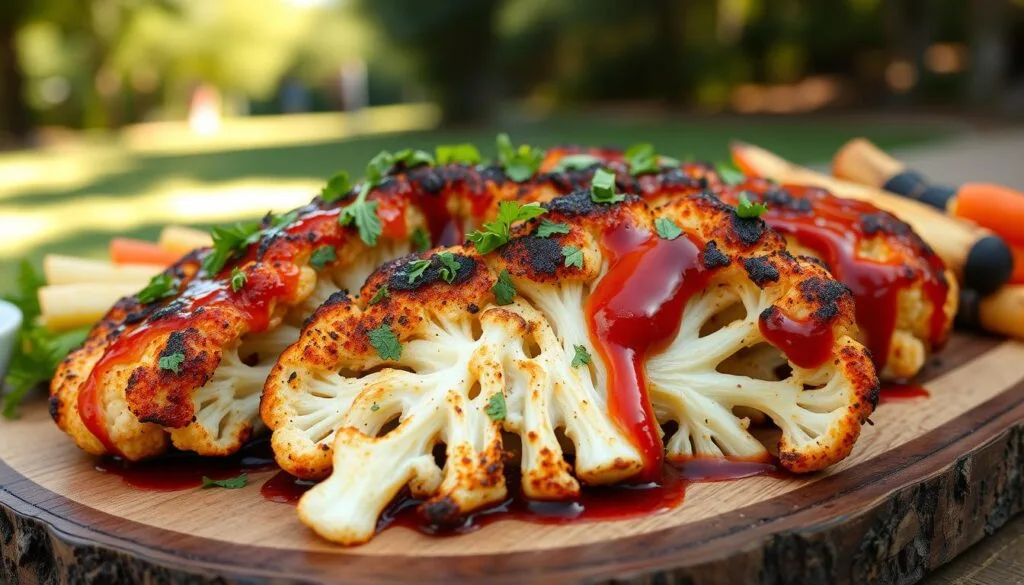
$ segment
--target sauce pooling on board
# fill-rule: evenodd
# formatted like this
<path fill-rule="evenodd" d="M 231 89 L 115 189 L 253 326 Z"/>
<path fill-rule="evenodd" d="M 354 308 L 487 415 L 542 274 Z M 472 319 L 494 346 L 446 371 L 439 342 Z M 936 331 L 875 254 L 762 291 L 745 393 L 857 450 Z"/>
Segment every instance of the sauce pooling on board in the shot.
<path fill-rule="evenodd" d="M 918 385 L 906 384 L 887 384 L 882 387 L 879 394 L 879 404 L 890 402 L 897 402 L 930 397 L 928 390 Z"/>
<path fill-rule="evenodd" d="M 450 535 L 471 532 L 495 521 L 511 519 L 540 524 L 567 524 L 577 522 L 619 520 L 660 514 L 678 507 L 683 503 L 687 484 L 724 481 L 760 476 L 783 477 L 787 475 L 771 462 L 722 460 L 692 460 L 677 466 L 666 465 L 659 473 L 660 479 L 639 485 L 593 486 L 584 487 L 578 499 L 559 501 L 542 501 L 526 499 L 522 493 L 518 469 L 506 469 L 506 480 L 510 495 L 500 504 L 469 515 L 453 526 L 441 526 L 429 523 L 416 512 L 422 501 L 404 492 L 389 504 L 378 521 L 377 531 L 392 526 L 403 526 L 430 535 Z M 304 493 L 314 486 L 315 482 L 298 479 L 282 471 L 261 486 L 261 495 L 270 502 L 296 504 Z"/>
<path fill-rule="evenodd" d="M 762 217 L 773 229 L 791 235 L 802 245 L 816 252 L 836 277 L 850 289 L 855 299 L 857 323 L 865 331 L 867 345 L 879 370 L 885 367 L 899 309 L 899 294 L 913 285 L 919 276 L 923 282 L 921 295 L 934 306 L 930 322 L 930 340 L 935 347 L 941 344 L 946 321 L 945 304 L 948 288 L 944 277 L 945 265 L 922 241 L 917 252 L 927 260 L 927 269 L 919 270 L 898 261 L 890 262 L 869 257 L 870 238 L 881 231 L 916 239 L 907 226 L 868 203 L 835 197 L 823 190 L 809 187 L 786 185 L 781 188 L 763 179 L 749 179 L 743 183 L 724 190 L 721 194 L 728 202 L 736 204 L 740 192 L 752 193 L 767 201 L 767 210 Z"/>
<path fill-rule="evenodd" d="M 268 438 L 247 443 L 238 453 L 228 457 L 203 457 L 191 453 L 175 452 L 150 461 L 134 463 L 108 456 L 101 458 L 95 466 L 96 470 L 102 473 L 119 476 L 124 484 L 135 489 L 149 491 L 177 491 L 201 487 L 203 477 L 219 480 L 237 477 L 241 474 L 273 471 L 277 469 Z"/>
<path fill-rule="evenodd" d="M 639 450 L 644 460 L 644 468 L 638 478 L 642 481 L 654 481 L 661 471 L 664 451 L 658 424 L 651 407 L 644 368 L 647 356 L 664 348 L 675 336 L 681 324 L 684 307 L 692 295 L 704 289 L 712 272 L 705 269 L 700 257 L 700 248 L 685 233 L 673 240 L 662 239 L 647 231 L 627 224 L 620 224 L 608 228 L 601 236 L 600 244 L 609 260 L 609 268 L 587 300 L 585 312 L 591 340 L 607 370 L 607 392 L 610 414 Z"/>

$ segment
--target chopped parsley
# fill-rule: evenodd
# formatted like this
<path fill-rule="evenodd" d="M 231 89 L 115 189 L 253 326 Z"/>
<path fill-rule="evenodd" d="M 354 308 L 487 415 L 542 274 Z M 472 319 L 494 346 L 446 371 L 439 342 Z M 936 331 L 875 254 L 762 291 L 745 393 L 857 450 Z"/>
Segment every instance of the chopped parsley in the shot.
<path fill-rule="evenodd" d="M 201 488 L 206 489 L 216 487 L 228 489 L 239 489 L 245 487 L 249 481 L 246 473 L 243 473 L 236 477 L 224 479 L 213 479 L 206 476 L 202 476 L 202 483 Z"/>
<path fill-rule="evenodd" d="M 568 245 L 562 247 L 561 252 L 565 259 L 564 262 L 565 267 L 570 267 L 575 266 L 581 269 L 583 268 L 583 251 L 576 246 Z"/>
<path fill-rule="evenodd" d="M 230 284 L 233 292 L 237 292 L 243 288 L 247 281 L 247 274 L 237 266 L 232 268 L 230 280 Z"/>
<path fill-rule="evenodd" d="M 330 245 L 323 245 L 315 249 L 311 255 L 309 262 L 316 270 L 321 270 L 328 264 L 333 263 L 336 259 L 336 252 L 334 247 Z"/>
<path fill-rule="evenodd" d="M 437 146 L 435 153 L 437 164 L 461 163 L 470 165 L 474 165 L 480 163 L 482 159 L 480 153 L 473 144 L 463 143 L 464 144 L 444 145 Z"/>
<path fill-rule="evenodd" d="M 566 156 L 560 160 L 554 168 L 555 172 L 563 172 L 569 170 L 583 170 L 601 164 L 602 160 L 595 156 L 587 154 L 575 154 Z"/>
<path fill-rule="evenodd" d="M 224 227 L 214 227 L 211 231 L 213 243 L 212 249 L 203 260 L 203 269 L 209 277 L 216 275 L 222 270 L 227 262 L 251 244 L 259 241 L 261 226 L 259 222 L 239 222 L 232 226 Z"/>
<path fill-rule="evenodd" d="M 625 200 L 625 195 L 615 193 L 615 182 L 616 178 L 613 172 L 603 168 L 596 171 L 592 180 L 590 194 L 592 201 L 596 203 L 604 203 L 609 204 L 619 202 Z"/>
<path fill-rule="evenodd" d="M 667 240 L 673 240 L 679 237 L 682 233 L 681 229 L 672 219 L 663 216 L 656 219 L 655 226 L 658 236 Z"/>
<path fill-rule="evenodd" d="M 505 398 L 502 392 L 499 392 L 492 395 L 489 399 L 485 408 L 485 412 L 491 420 L 496 422 L 505 420 L 507 413 L 507 407 Z"/>
<path fill-rule="evenodd" d="M 461 267 L 460 265 L 451 252 L 442 252 L 436 255 L 442 265 L 439 272 L 441 277 L 448 283 L 451 284 L 456 278 Z"/>
<path fill-rule="evenodd" d="M 351 183 L 349 175 L 346 171 L 340 171 L 332 176 L 321 190 L 321 198 L 324 203 L 330 204 L 344 197 L 351 189 Z"/>
<path fill-rule="evenodd" d="M 508 242 L 510 238 L 510 227 L 512 223 L 522 220 L 528 220 L 544 214 L 547 211 L 536 203 L 522 205 L 514 201 L 501 201 L 495 222 L 484 223 L 484 231 L 475 231 L 469 234 L 468 238 L 482 254 L 486 254 Z"/>
<path fill-rule="evenodd" d="M 377 412 L 380 408 L 380 406 L 375 402 L 373 402 L 370 408 L 371 412 Z"/>
<path fill-rule="evenodd" d="M 584 365 L 590 364 L 592 360 L 591 354 L 588 351 L 584 345 L 574 345 L 575 352 L 571 362 L 571 367 L 578 367 Z"/>
<path fill-rule="evenodd" d="M 736 213 L 738 217 L 747 219 L 748 218 L 758 218 L 767 211 L 767 207 L 764 203 L 758 202 L 752 202 L 746 194 L 741 192 L 739 195 L 739 201 L 736 207 Z"/>
<path fill-rule="evenodd" d="M 570 229 L 568 225 L 564 223 L 554 222 L 543 218 L 536 232 L 536 237 L 546 238 L 558 234 L 566 234 L 570 232 Z"/>
<path fill-rule="evenodd" d="M 418 279 L 422 277 L 426 269 L 430 266 L 431 262 L 430 260 L 424 260 L 420 259 L 412 262 L 408 265 L 407 271 L 408 284 L 413 284 Z"/>
<path fill-rule="evenodd" d="M 730 163 L 724 162 L 715 163 L 715 170 L 721 180 L 728 185 L 735 185 L 744 181 L 746 177 L 740 170 Z"/>
<path fill-rule="evenodd" d="M 494 294 L 498 305 L 506 305 L 511 304 L 513 299 L 516 294 L 516 290 L 507 269 L 502 269 L 497 280 L 491 290 Z"/>
<path fill-rule="evenodd" d="M 512 143 L 508 134 L 502 133 L 497 136 L 496 143 L 499 162 L 503 168 L 506 175 L 515 182 L 523 182 L 531 178 L 538 170 L 546 154 L 544 150 L 524 144 L 516 148 Z"/>
<path fill-rule="evenodd" d="M 161 273 L 152 278 L 145 288 L 144 288 L 137 294 L 137 298 L 140 303 L 147 304 L 176 294 L 177 290 L 177 281 L 169 273 Z"/>
<path fill-rule="evenodd" d="M 396 361 L 400 358 L 402 351 L 402 347 L 396 335 L 389 325 L 384 324 L 379 327 L 368 332 L 369 341 L 376 350 L 381 359 Z"/>
<path fill-rule="evenodd" d="M 434 164 L 434 158 L 430 153 L 420 150 L 404 149 L 394 153 L 393 161 L 396 166 L 400 164 L 407 168 L 414 168 L 418 166 Z"/>
<path fill-rule="evenodd" d="M 379 303 L 385 299 L 388 296 L 389 292 L 387 284 L 384 284 L 378 288 L 373 297 L 369 301 L 368 305 L 374 305 Z"/>
<path fill-rule="evenodd" d="M 629 166 L 631 176 L 637 176 L 643 174 L 659 172 L 660 168 L 655 150 L 652 144 L 648 143 L 640 143 L 630 147 L 625 151 L 624 156 Z"/>
<path fill-rule="evenodd" d="M 421 227 L 417 227 L 414 231 L 411 238 L 414 250 L 422 252 L 430 248 L 432 243 L 430 234 L 426 230 Z"/>
<path fill-rule="evenodd" d="M 377 214 L 378 202 L 366 200 L 372 189 L 380 185 L 394 164 L 394 157 L 388 151 L 381 151 L 369 161 L 366 167 L 366 176 L 360 188 L 359 193 L 353 203 L 343 209 L 339 215 L 339 223 L 344 226 L 355 224 L 361 240 L 369 246 L 375 246 L 383 230 L 381 222 Z"/>
<path fill-rule="evenodd" d="M 179 351 L 165 356 L 161 356 L 158 361 L 158 367 L 162 370 L 169 371 L 179 375 L 181 366 L 185 358 L 185 354 Z"/>

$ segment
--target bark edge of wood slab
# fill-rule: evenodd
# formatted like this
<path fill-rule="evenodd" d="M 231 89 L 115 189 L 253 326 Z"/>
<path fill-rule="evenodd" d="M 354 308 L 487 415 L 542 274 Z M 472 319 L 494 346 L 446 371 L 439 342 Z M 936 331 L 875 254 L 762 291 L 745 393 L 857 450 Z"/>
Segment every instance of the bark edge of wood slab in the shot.
<path fill-rule="evenodd" d="M 860 583 L 913 583 L 1001 526 L 1024 509 L 1024 376 L 1014 374 L 990 397 L 915 438 L 806 485 L 693 522 L 586 544 L 566 542 L 554 549 L 453 556 L 361 554 L 359 549 L 287 549 L 229 542 L 169 530 L 100 511 L 46 489 L 0 459 L 0 579 L 10 583 L 299 583 L 337 581 L 364 583 L 425 582 L 553 582 L 680 583 L 706 585 L 742 583 L 814 585 Z M 989 366 L 984 358 L 1017 358 L 1021 345 L 958 333 L 941 362 L 927 376 L 935 381 L 962 368 Z M 468 545 L 486 534 L 458 537 Z M 295 513 L 282 505 L 282 514 Z"/>

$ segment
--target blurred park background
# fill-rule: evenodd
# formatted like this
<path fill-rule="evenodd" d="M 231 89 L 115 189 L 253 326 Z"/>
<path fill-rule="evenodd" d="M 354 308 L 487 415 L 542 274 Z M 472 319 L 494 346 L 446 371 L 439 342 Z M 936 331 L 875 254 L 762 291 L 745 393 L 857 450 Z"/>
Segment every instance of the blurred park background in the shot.
<path fill-rule="evenodd" d="M 885 147 L 907 147 L 1004 129 L 1024 123 L 1024 0 L 437 0 L 0 0 L 0 289 L 6 289 L 18 258 L 38 259 L 46 250 L 101 257 L 111 235 L 153 238 L 164 223 L 206 225 L 285 209 L 309 200 L 327 175 L 343 167 L 357 172 L 381 148 L 426 147 L 445 142 L 474 141 L 489 152 L 496 130 L 509 131 L 514 139 L 544 146 L 573 142 L 625 145 L 650 141 L 666 154 L 720 160 L 730 138 L 743 138 L 805 163 L 822 163 L 848 138 L 864 134 Z"/>

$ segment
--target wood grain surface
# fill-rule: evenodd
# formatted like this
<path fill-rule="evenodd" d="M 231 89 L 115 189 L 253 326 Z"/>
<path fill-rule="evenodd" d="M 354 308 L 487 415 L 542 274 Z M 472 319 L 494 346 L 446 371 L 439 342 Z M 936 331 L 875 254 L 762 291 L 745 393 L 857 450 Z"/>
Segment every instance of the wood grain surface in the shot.
<path fill-rule="evenodd" d="M 511 520 L 496 522 L 468 535 L 434 539 L 404 528 L 387 529 L 368 545 L 345 550 L 319 540 L 299 523 L 292 506 L 262 500 L 258 488 L 272 473 L 250 475 L 250 485 L 240 490 L 137 491 L 93 469 L 95 461 L 77 450 L 50 422 L 42 404 L 29 408 L 22 420 L 0 424 L 0 542 L 4 558 L 3 574 L 12 582 L 186 582 L 335 581 L 358 582 L 533 582 L 598 581 L 702 583 L 913 583 L 999 527 L 1024 508 L 1024 344 L 959 334 L 920 377 L 932 397 L 880 405 L 851 457 L 824 473 L 805 478 L 756 477 L 729 482 L 690 485 L 683 506 L 663 514 L 632 520 L 549 526 Z"/>

